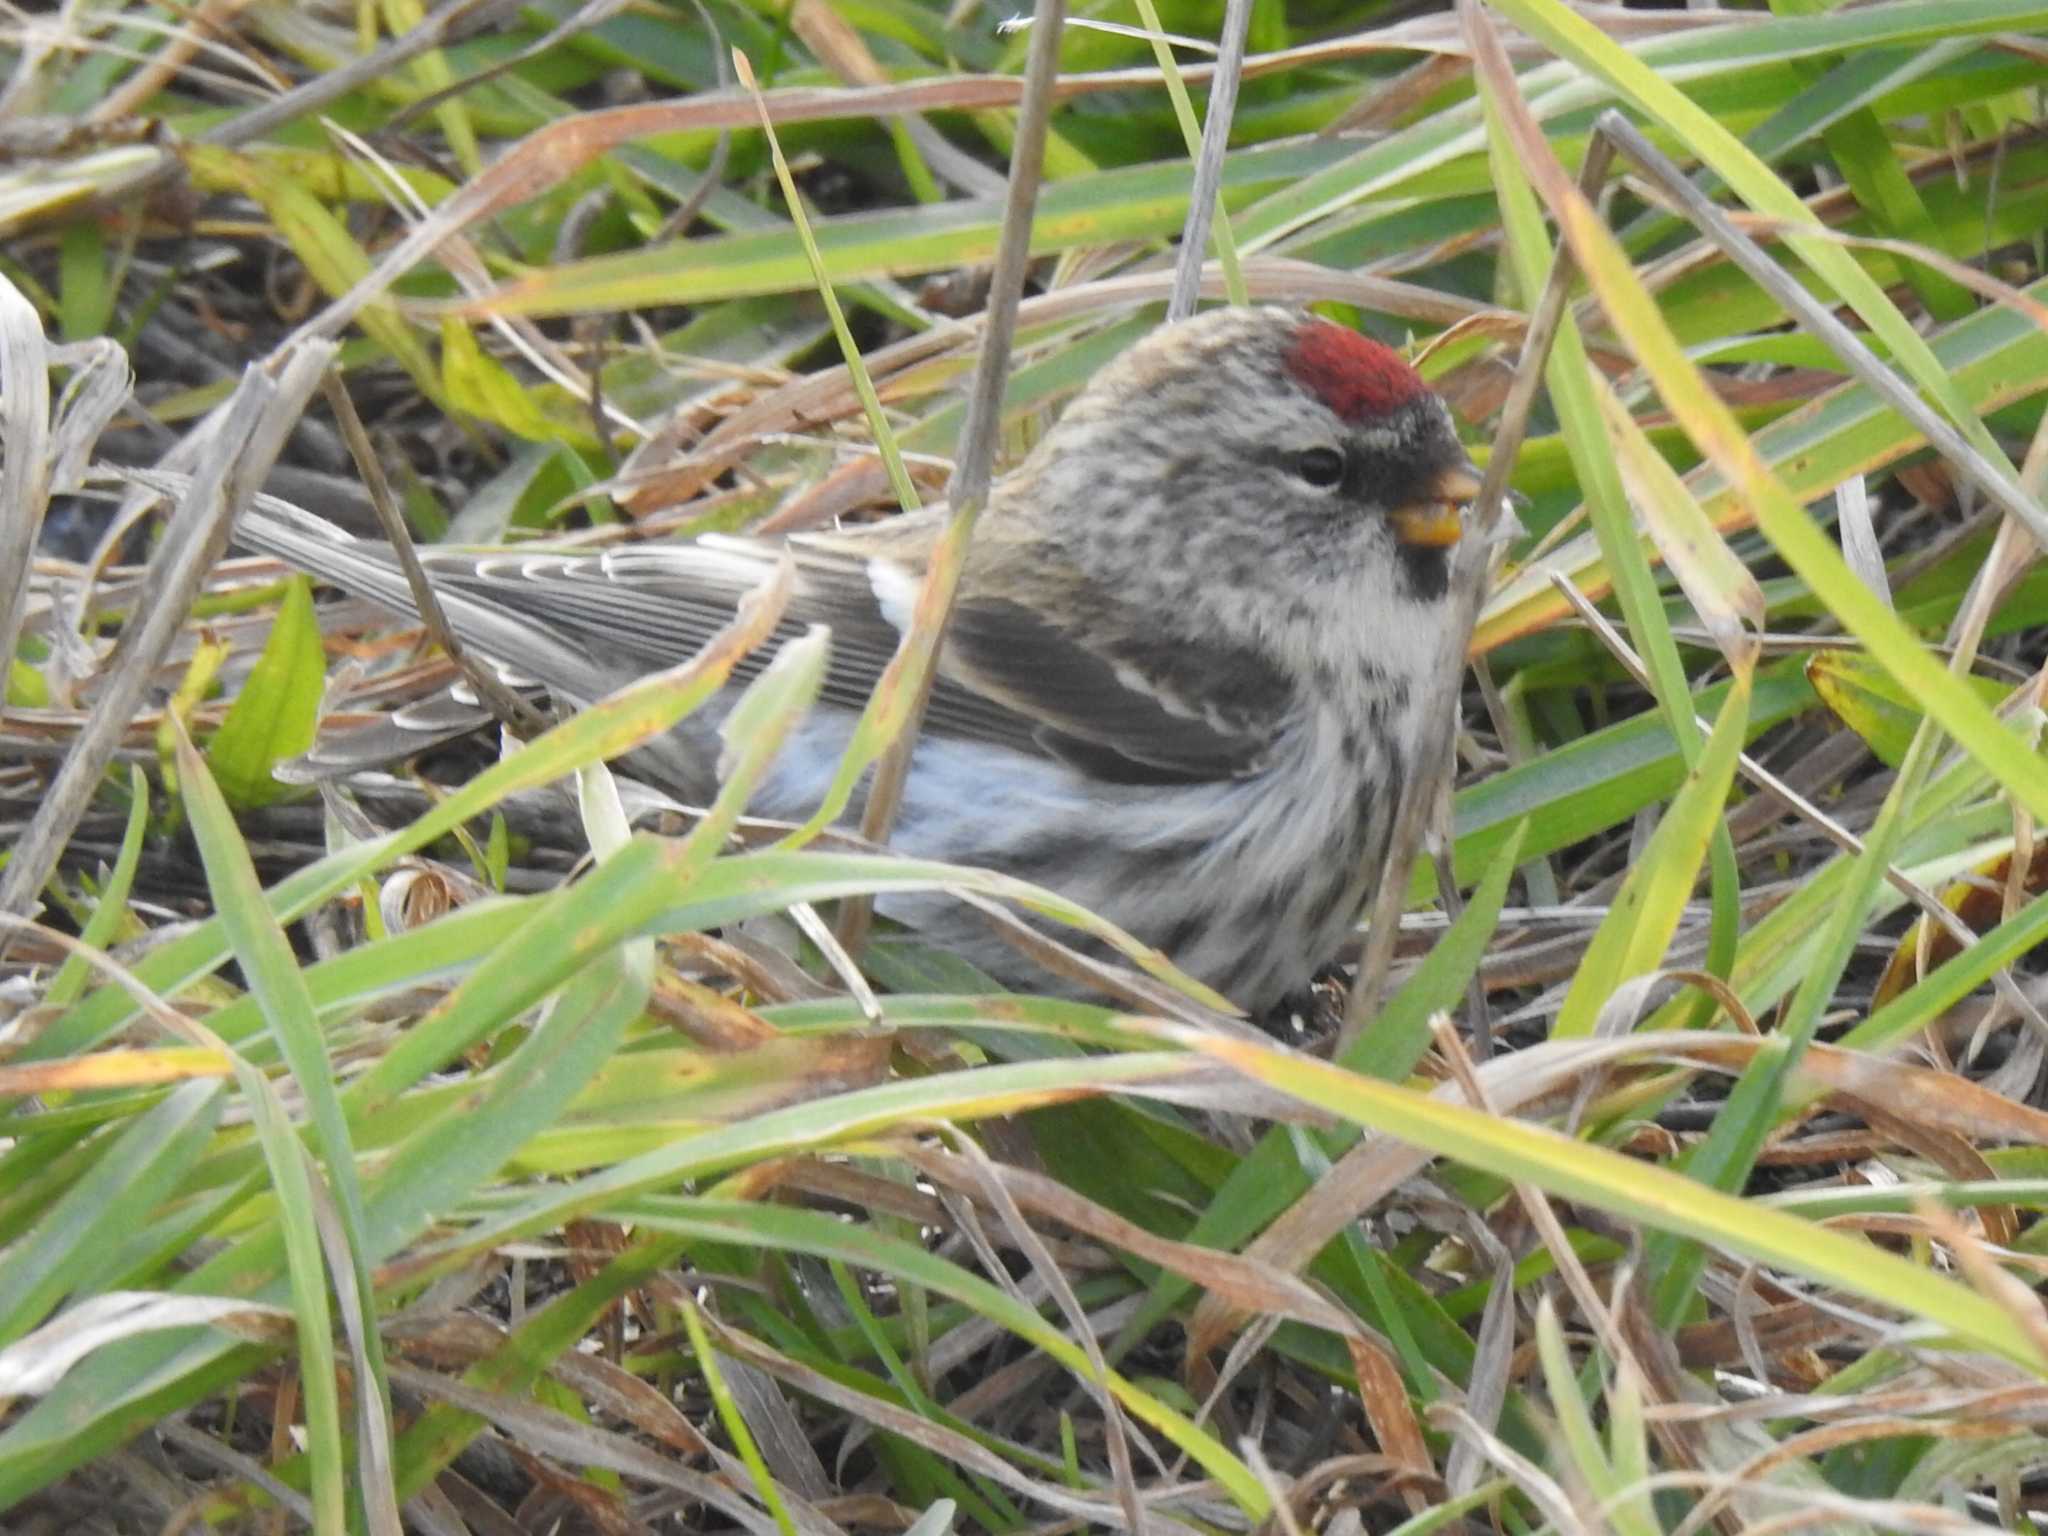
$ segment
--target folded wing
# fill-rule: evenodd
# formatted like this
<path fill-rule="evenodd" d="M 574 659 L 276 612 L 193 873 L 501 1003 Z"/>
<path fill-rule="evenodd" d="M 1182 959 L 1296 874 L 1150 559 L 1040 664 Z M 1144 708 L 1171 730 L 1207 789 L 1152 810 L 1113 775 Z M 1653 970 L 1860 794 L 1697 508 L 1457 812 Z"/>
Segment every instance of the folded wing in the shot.
<path fill-rule="evenodd" d="M 1260 768 L 1290 715 L 1292 702 L 1284 677 L 1250 655 L 1076 631 L 1026 607 L 966 591 L 957 603 L 926 721 L 926 731 L 1063 759 L 1113 783 L 1185 783 L 1243 776 Z M 463 642 L 501 666 L 512 683 L 539 683 L 580 702 L 599 697 L 632 678 L 686 660 L 728 622 L 736 601 L 768 575 L 780 548 L 744 540 L 708 539 L 689 544 L 628 546 L 598 553 L 423 548 L 420 557 L 452 628 Z M 792 639 L 821 622 L 833 631 L 825 703 L 859 709 L 896 649 L 920 575 L 899 531 L 869 541 L 856 534 L 792 541 L 799 576 L 776 639 Z M 414 612 L 409 589 L 388 546 L 356 539 L 307 514 L 259 508 L 244 516 L 237 540 L 406 616 Z M 423 707 L 413 719 L 437 740 L 482 717 Z M 772 645 L 740 668 L 742 679 L 764 663 Z M 323 770 L 360 765 L 329 756 Z"/>

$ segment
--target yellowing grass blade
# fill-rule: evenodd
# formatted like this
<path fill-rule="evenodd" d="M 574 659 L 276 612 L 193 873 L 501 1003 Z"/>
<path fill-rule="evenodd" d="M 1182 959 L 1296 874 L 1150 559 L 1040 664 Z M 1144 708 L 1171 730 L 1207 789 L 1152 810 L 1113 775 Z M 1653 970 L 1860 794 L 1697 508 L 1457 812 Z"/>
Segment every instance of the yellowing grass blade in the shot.
<path fill-rule="evenodd" d="M 1958 1283 L 1866 1241 L 1700 1185 L 1682 1174 L 1518 1120 L 1505 1119 L 1270 1047 L 1173 1027 L 1172 1036 L 1268 1085 L 1362 1126 L 1505 1179 L 1523 1181 L 1567 1199 L 1900 1309 L 2039 1374 L 2048 1374 L 2048 1363 L 2019 1322 L 1999 1304 Z"/>

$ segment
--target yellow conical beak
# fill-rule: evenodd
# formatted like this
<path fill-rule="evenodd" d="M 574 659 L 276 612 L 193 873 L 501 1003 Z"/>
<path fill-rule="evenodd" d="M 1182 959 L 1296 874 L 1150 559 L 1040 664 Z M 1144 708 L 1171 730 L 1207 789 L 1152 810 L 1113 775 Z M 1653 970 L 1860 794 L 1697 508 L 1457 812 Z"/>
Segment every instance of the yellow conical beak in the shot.
<path fill-rule="evenodd" d="M 1480 474 L 1471 464 L 1459 464 L 1443 471 L 1431 487 L 1427 499 L 1393 511 L 1392 520 L 1398 538 L 1406 544 L 1434 548 L 1445 548 L 1457 543 L 1462 535 L 1462 508 L 1477 495 L 1481 487 Z"/>

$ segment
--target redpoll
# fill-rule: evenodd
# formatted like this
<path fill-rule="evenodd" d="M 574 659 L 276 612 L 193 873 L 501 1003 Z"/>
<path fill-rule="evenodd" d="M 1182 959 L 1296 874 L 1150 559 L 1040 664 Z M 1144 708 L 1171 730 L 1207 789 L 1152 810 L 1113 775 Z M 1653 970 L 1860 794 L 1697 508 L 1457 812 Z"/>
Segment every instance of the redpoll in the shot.
<path fill-rule="evenodd" d="M 1451 553 L 1478 482 L 1443 403 L 1392 350 L 1319 318 L 1267 308 L 1218 310 L 1157 331 L 1101 371 L 993 496 L 976 532 L 891 846 L 914 855 L 994 868 L 1048 886 L 1164 950 L 1182 967 L 1256 1013 L 1307 983 L 1373 894 L 1396 807 L 1425 737 L 1419 697 L 1457 606 L 1446 599 Z M 466 644 L 573 701 L 589 701 L 700 646 L 777 557 L 773 546 L 721 540 L 578 555 L 422 551 L 452 627 Z M 753 814 L 798 819 L 816 807 L 859 710 L 906 624 L 942 512 L 929 510 L 854 529 L 791 539 L 799 575 L 783 632 L 830 625 L 833 658 L 822 698 L 754 798 Z M 404 612 L 410 599 L 388 551 L 309 519 L 251 512 L 240 541 Z M 879 907 L 1008 983 L 1042 988 L 1047 981 L 957 902 L 938 895 L 881 900 Z M 714 708 L 667 738 L 644 771 L 674 793 L 702 802 L 717 758 Z"/>

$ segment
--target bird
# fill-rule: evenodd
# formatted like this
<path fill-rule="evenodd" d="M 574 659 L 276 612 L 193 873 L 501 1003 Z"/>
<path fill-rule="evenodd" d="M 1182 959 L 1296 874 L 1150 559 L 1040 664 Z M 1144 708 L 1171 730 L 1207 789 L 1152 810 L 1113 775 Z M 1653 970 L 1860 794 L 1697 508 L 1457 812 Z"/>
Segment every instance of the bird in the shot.
<path fill-rule="evenodd" d="M 1397 351 L 1348 327 L 1294 308 L 1222 307 L 1158 327 L 1096 372 L 1013 471 L 996 481 L 973 534 L 890 844 L 897 852 L 1021 876 L 1109 919 L 1257 1017 L 1300 993 L 1335 953 L 1378 885 L 1399 801 L 1425 753 L 1427 681 L 1460 608 L 1451 598 L 1452 556 L 1480 482 L 1444 402 Z M 464 645 L 574 705 L 686 658 L 730 618 L 735 603 L 786 557 L 796 573 L 779 637 L 830 628 L 830 663 L 820 697 L 754 792 L 750 814 L 796 821 L 816 809 L 870 691 L 905 630 L 946 510 L 934 507 L 775 542 L 726 537 L 580 553 L 424 548 L 419 554 L 452 629 Z M 238 542 L 405 615 L 413 602 L 392 551 L 305 514 L 250 509 L 238 524 Z M 876 907 L 1009 987 L 1062 990 L 958 901 L 934 893 L 881 898 Z M 697 804 L 715 790 L 718 722 L 744 677 L 634 763 L 655 786 Z"/>

